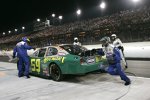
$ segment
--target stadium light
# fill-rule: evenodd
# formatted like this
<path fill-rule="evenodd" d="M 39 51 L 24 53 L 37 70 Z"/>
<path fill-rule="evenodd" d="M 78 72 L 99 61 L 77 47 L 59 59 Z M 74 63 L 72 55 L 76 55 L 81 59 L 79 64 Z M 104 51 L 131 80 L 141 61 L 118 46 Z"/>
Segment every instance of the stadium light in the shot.
<path fill-rule="evenodd" d="M 101 10 L 102 9 L 105 9 L 106 7 L 106 3 L 104 2 L 103 1 L 100 5 Z"/>
<path fill-rule="evenodd" d="M 3 35 L 5 35 L 5 32 L 3 32 Z"/>
<path fill-rule="evenodd" d="M 63 17 L 61 16 L 58 17 L 61 21 Z"/>
<path fill-rule="evenodd" d="M 23 30 L 26 28 L 23 26 L 22 29 Z"/>
<path fill-rule="evenodd" d="M 77 15 L 80 15 L 81 14 L 81 10 L 79 9 L 76 11 Z"/>
<path fill-rule="evenodd" d="M 136 3 L 140 1 L 141 0 L 131 0 L 135 3 Z"/>
<path fill-rule="evenodd" d="M 15 32 L 19 31 L 17 30 L 19 29 L 15 29 Z"/>
<path fill-rule="evenodd" d="M 55 16 L 54 12 L 52 15 L 53 19 Z"/>
<path fill-rule="evenodd" d="M 58 18 L 59 20 L 60 25 L 63 18 L 63 16 L 59 16 Z"/>
<path fill-rule="evenodd" d="M 38 18 L 37 21 L 38 22 L 42 21 Z"/>
<path fill-rule="evenodd" d="M 52 14 L 53 20 L 52 18 L 53 24 L 54 26 L 54 20 L 56 15 L 54 13 Z"/>
<path fill-rule="evenodd" d="M 11 31 L 8 31 L 8 33 L 11 33 Z"/>

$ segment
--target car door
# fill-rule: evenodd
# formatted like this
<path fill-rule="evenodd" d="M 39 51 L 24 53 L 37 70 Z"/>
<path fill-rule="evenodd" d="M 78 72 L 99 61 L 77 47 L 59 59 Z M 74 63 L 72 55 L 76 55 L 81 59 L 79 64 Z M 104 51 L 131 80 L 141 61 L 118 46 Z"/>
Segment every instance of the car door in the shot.
<path fill-rule="evenodd" d="M 30 66 L 30 71 L 32 74 L 41 75 L 42 73 L 42 69 L 41 62 L 44 58 L 46 51 L 47 48 L 43 48 L 41 49 L 40 49 L 33 54 L 33 57 L 31 57 L 30 62 L 31 66 L 30 64 L 31 68 Z"/>

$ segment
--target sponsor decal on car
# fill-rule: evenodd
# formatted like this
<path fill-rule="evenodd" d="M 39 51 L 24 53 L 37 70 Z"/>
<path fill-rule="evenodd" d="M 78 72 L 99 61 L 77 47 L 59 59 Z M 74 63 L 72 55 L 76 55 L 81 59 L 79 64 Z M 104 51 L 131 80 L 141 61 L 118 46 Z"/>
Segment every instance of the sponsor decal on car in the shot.
<path fill-rule="evenodd" d="M 47 57 L 45 58 L 44 59 L 44 63 L 46 63 L 50 61 L 61 61 L 63 64 L 64 62 L 65 57 Z"/>
<path fill-rule="evenodd" d="M 88 58 L 86 61 L 86 62 L 90 64 L 95 63 L 95 58 L 93 57 Z"/>
<path fill-rule="evenodd" d="M 43 75 L 49 76 L 49 73 L 48 68 L 43 68 Z"/>
<path fill-rule="evenodd" d="M 63 52 L 58 52 L 59 57 L 60 56 L 63 56 L 67 54 Z"/>
<path fill-rule="evenodd" d="M 96 62 L 100 62 L 102 58 L 102 56 L 97 56 L 95 57 L 96 61 Z"/>

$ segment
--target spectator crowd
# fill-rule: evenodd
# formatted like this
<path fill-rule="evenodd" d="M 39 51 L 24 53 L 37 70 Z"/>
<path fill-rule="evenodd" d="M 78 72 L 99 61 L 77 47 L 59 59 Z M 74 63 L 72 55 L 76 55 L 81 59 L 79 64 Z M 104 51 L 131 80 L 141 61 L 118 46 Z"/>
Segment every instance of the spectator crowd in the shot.
<path fill-rule="evenodd" d="M 40 31 L 27 33 L 25 34 L 17 34 L 9 36 L 1 36 L 0 39 L 0 48 L 8 48 L 8 47 L 12 48 L 21 38 L 21 37 L 26 36 L 32 40 L 31 45 L 33 45 L 39 47 L 49 45 L 69 43 L 73 44 L 73 39 L 74 37 L 78 37 L 80 42 L 83 44 L 92 44 L 99 43 L 99 39 L 104 36 L 111 36 L 111 34 L 117 34 L 118 37 L 124 42 L 146 41 L 150 41 L 150 7 L 146 7 L 138 8 L 133 10 L 129 10 L 121 11 L 112 15 L 109 16 L 99 17 L 91 19 L 82 20 L 74 22 L 69 23 L 65 23 L 61 25 L 55 26 L 46 27 L 45 29 Z"/>

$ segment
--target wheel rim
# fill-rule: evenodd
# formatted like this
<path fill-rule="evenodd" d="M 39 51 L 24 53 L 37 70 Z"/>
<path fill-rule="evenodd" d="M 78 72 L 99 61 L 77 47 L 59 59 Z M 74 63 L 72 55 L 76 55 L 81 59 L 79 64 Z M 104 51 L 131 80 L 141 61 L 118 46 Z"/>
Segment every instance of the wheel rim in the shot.
<path fill-rule="evenodd" d="M 60 77 L 60 71 L 57 65 L 56 64 L 52 64 L 50 69 L 51 75 L 53 79 L 58 80 Z"/>

